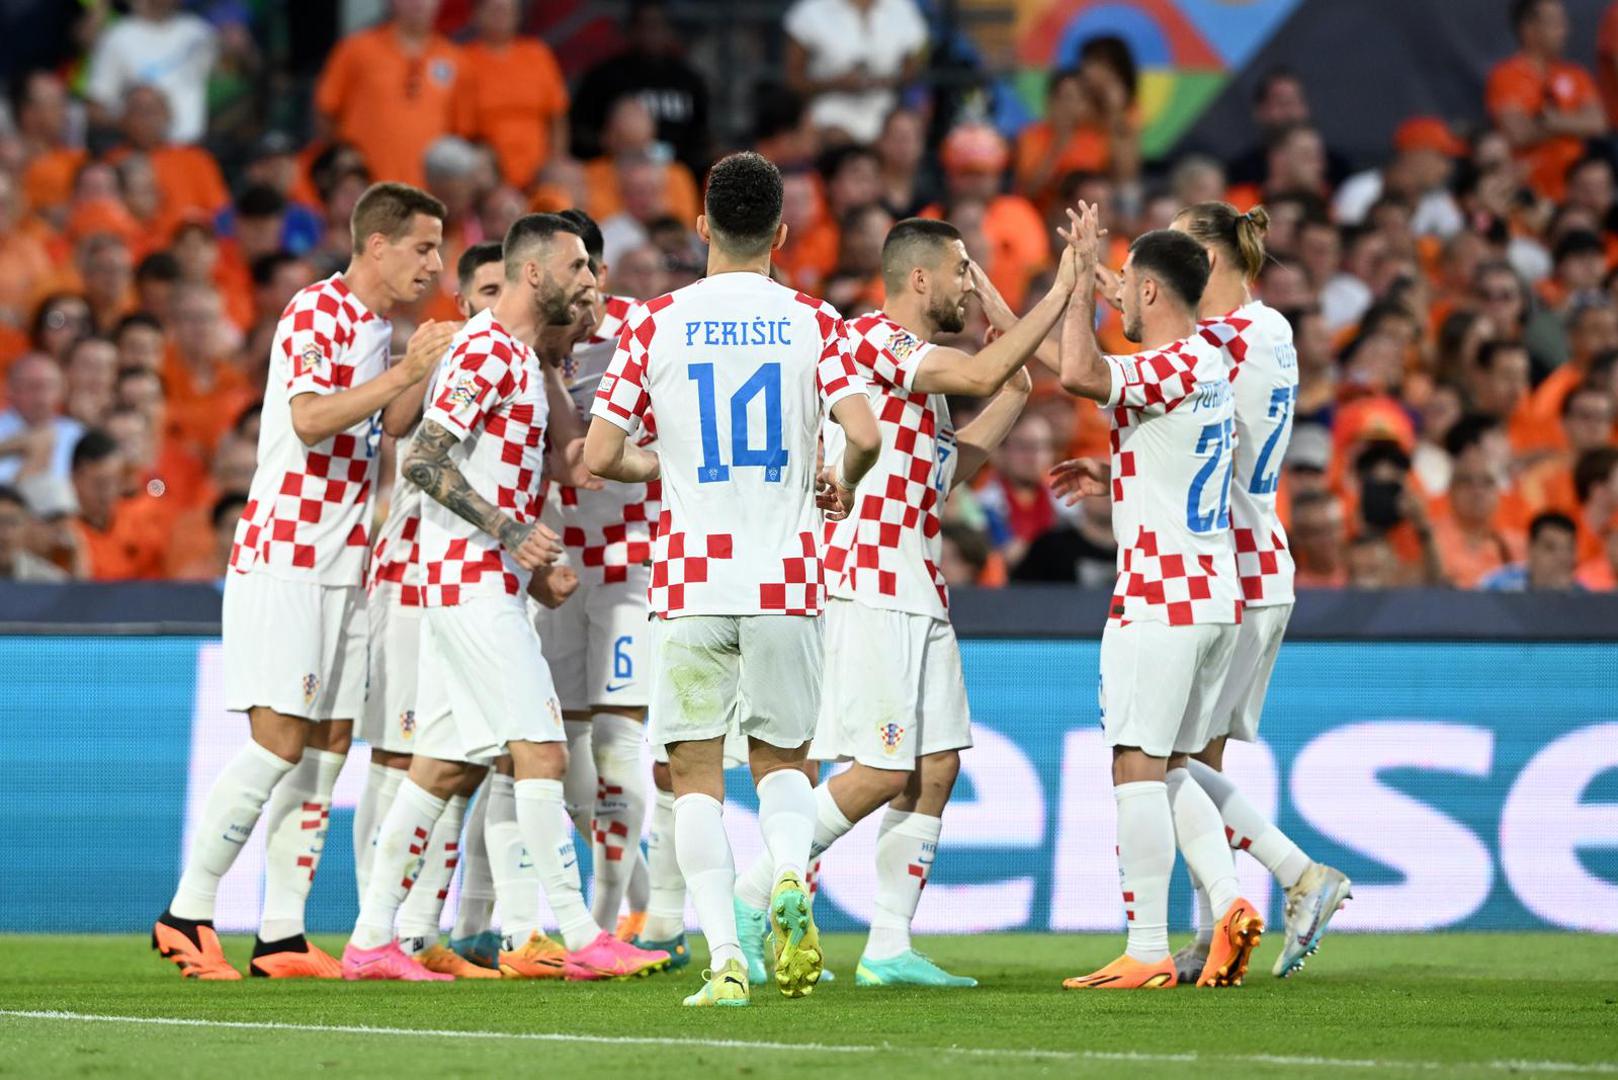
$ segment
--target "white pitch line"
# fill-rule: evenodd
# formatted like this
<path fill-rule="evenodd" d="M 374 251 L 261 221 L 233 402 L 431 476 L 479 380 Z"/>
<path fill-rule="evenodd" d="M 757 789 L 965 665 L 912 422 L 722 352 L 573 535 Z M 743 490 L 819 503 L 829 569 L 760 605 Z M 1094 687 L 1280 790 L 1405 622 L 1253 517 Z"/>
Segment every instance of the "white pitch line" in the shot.
<path fill-rule="evenodd" d="M 53 1010 L 0 1010 L 0 1017 L 39 1020 L 309 1033 L 485 1040 L 510 1040 L 593 1045 L 633 1045 L 696 1049 L 867 1054 L 906 1052 L 1024 1060 L 1111 1061 L 1190 1064 L 1201 1062 L 1280 1066 L 1294 1068 L 1375 1069 L 1401 1068 L 1437 1072 L 1476 1070 L 1507 1072 L 1548 1072 L 1577 1075 L 1618 1075 L 1618 1062 L 1591 1062 L 1502 1060 L 1441 1062 L 1432 1060 L 1356 1059 L 1265 1054 L 1216 1054 L 1010 1048 L 909 1046 L 888 1044 L 861 1045 L 639 1036 L 609 1036 L 569 1033 L 406 1028 L 363 1025 L 324 1025 L 258 1021 L 231 1021 L 190 1018 L 107 1015 Z"/>

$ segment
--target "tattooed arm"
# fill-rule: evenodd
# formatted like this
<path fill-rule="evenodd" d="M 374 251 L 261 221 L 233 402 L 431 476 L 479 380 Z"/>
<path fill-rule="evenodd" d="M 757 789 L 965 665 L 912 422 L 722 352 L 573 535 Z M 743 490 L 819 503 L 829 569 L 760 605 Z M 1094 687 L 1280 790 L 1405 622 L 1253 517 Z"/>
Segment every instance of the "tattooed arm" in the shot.
<path fill-rule="evenodd" d="M 555 561 L 561 555 L 561 546 L 553 531 L 537 522 L 524 525 L 507 516 L 473 490 L 457 466 L 450 460 L 449 451 L 459 440 L 455 434 L 434 420 L 428 419 L 423 422 L 409 445 L 404 462 L 404 476 L 434 500 L 499 541 L 524 569 L 532 570 Z"/>

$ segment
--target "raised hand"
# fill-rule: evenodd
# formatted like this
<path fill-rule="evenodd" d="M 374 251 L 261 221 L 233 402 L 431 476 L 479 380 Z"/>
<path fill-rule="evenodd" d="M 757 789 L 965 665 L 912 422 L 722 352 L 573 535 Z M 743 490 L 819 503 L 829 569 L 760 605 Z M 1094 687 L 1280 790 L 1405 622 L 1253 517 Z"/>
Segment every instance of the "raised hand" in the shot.
<path fill-rule="evenodd" d="M 1082 498 L 1107 494 L 1110 486 L 1110 462 L 1104 459 L 1092 458 L 1079 458 L 1060 462 L 1050 470 L 1050 486 L 1052 493 L 1063 501 L 1065 505 L 1073 505 Z"/>
<path fill-rule="evenodd" d="M 419 381 L 428 375 L 447 349 L 462 324 L 428 320 L 418 326 L 409 341 L 405 355 L 401 363 L 412 383 Z"/>

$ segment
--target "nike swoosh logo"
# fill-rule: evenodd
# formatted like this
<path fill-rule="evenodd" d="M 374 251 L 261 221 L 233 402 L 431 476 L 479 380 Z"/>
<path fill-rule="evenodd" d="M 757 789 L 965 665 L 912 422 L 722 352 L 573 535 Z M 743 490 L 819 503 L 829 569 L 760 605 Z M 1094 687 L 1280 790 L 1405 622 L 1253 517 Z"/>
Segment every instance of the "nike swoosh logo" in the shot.
<path fill-rule="evenodd" d="M 633 685 L 633 681 L 615 685 L 610 684 L 605 687 L 605 692 L 612 693 L 625 689 Z"/>

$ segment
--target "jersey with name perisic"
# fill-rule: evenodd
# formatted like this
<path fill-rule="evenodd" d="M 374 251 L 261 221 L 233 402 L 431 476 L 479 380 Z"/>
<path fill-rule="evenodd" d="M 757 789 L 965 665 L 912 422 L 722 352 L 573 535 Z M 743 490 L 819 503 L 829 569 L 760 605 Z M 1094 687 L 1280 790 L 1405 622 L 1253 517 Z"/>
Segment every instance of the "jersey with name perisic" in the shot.
<path fill-rule="evenodd" d="M 339 273 L 299 291 L 284 309 L 273 340 L 258 443 L 258 463 L 246 505 L 236 527 L 230 558 L 230 569 L 337 586 L 364 586 L 381 431 L 380 411 L 313 446 L 306 446 L 292 428 L 291 399 L 309 393 L 324 395 L 347 390 L 382 374 L 388 367 L 391 323 L 366 309 Z"/>
<path fill-rule="evenodd" d="M 661 460 L 662 505 L 653 552 L 650 609 L 664 618 L 692 615 L 819 614 L 825 597 L 818 534 L 822 518 L 814 503 L 817 441 L 823 415 L 840 399 L 866 390 L 851 361 L 844 324 L 830 304 L 774 283 L 760 273 L 735 272 L 715 275 L 635 308 L 626 324 L 608 374 L 603 377 L 591 412 L 629 432 L 650 407 L 661 419 L 657 452 Z"/>
<path fill-rule="evenodd" d="M 940 508 L 947 495 L 957 465 L 955 432 L 944 395 L 914 391 L 914 379 L 924 357 L 934 348 L 880 312 L 860 316 L 848 324 L 851 352 L 857 371 L 867 380 L 872 407 L 882 434 L 881 459 L 859 483 L 853 512 L 844 521 L 826 523 L 826 567 L 830 594 L 876 607 L 947 619 L 948 593 L 941 567 L 942 546 Z M 823 431 L 826 461 L 836 462 L 846 444 L 840 426 L 829 422 Z"/>
<path fill-rule="evenodd" d="M 1230 528 L 1229 491 L 1234 464 L 1235 408 L 1223 351 L 1196 333 L 1163 347 L 1132 355 L 1104 357 L 1113 379 L 1110 399 L 1113 524 L 1118 546 L 1118 580 L 1108 617 L 1119 622 L 1156 621 L 1176 625 L 1239 623 L 1243 604 Z"/>
<path fill-rule="evenodd" d="M 519 524 L 533 523 L 539 515 L 544 429 L 548 416 L 544 379 L 537 356 L 526 343 L 515 340 L 488 309 L 470 319 L 456 335 L 449 360 L 438 373 L 434 394 L 422 420 L 443 427 L 460 438 L 448 455 L 473 490 Z M 519 597 L 525 592 L 531 573 L 521 568 L 497 539 L 431 498 L 423 498 L 420 538 L 425 607 L 453 606 L 476 597 Z"/>
<path fill-rule="evenodd" d="M 1247 607 L 1289 604 L 1294 601 L 1294 563 L 1276 506 L 1280 473 L 1291 435 L 1298 384 L 1298 371 L 1291 327 L 1283 314 L 1255 300 L 1223 316 L 1198 324 L 1204 338 L 1224 349 L 1228 359 L 1236 412 L 1237 447 L 1230 506 L 1238 572 Z"/>
<path fill-rule="evenodd" d="M 557 528 L 575 570 L 584 582 L 611 584 L 627 581 L 629 567 L 647 563 L 651 556 L 652 533 L 659 509 L 661 482 L 626 484 L 608 481 L 600 491 L 553 484 L 547 499 L 546 520 Z M 611 295 L 605 300 L 603 320 L 589 339 L 577 345 L 564 363 L 564 373 L 575 408 L 586 423 L 601 380 L 610 365 L 625 320 L 637 301 Z M 649 409 L 635 433 L 634 444 L 648 450 L 656 447 L 656 423 Z"/>

